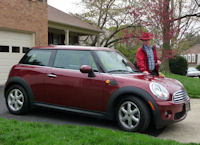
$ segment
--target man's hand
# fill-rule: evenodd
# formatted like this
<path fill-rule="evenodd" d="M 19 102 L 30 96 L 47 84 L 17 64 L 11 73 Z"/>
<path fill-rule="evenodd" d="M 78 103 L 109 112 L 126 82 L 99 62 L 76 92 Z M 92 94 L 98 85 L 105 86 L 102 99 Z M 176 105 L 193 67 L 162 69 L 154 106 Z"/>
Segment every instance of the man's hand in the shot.
<path fill-rule="evenodd" d="M 147 75 L 151 74 L 147 71 L 144 71 L 142 72 L 146 75 Z"/>
<path fill-rule="evenodd" d="M 159 60 L 157 60 L 157 64 L 160 65 L 162 62 Z"/>
<path fill-rule="evenodd" d="M 159 72 L 159 76 L 161 77 L 165 77 L 165 75 L 163 73 Z"/>

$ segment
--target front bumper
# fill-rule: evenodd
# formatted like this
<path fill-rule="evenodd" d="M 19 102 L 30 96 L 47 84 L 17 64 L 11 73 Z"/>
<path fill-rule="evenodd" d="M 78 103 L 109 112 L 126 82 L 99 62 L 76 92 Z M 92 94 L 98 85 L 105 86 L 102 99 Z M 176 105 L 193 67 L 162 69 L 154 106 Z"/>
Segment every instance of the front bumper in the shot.
<path fill-rule="evenodd" d="M 168 125 L 182 120 L 186 118 L 187 114 L 187 113 L 190 109 L 190 101 L 188 98 L 188 100 L 178 104 L 173 103 L 172 101 L 156 102 L 159 110 L 157 113 L 159 113 L 156 116 L 154 115 L 155 122 L 156 128 L 161 128 Z"/>

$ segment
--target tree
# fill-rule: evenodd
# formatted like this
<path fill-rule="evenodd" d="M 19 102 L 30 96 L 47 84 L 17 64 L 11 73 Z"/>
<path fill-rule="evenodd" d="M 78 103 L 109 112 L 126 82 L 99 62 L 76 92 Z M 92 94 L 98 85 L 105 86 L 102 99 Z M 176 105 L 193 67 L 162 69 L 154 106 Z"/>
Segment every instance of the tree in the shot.
<path fill-rule="evenodd" d="M 178 46 L 179 48 L 178 47 L 179 52 L 181 52 L 188 49 L 197 44 L 200 44 L 200 35 L 197 33 L 189 32 L 191 33 L 186 33 L 184 38 L 180 41 Z"/>
<path fill-rule="evenodd" d="M 129 4 L 128 0 L 82 0 L 81 6 L 82 5 L 86 6 L 85 7 L 85 11 L 81 14 L 75 14 L 82 19 L 94 24 L 106 33 L 101 33 L 100 46 L 109 47 L 113 46 L 115 43 L 120 42 L 120 41 L 125 39 L 123 36 L 118 35 L 120 32 L 125 30 L 129 28 L 133 28 L 141 27 L 139 26 L 137 20 L 131 21 L 129 21 L 130 16 L 127 13 L 126 8 Z M 95 45 L 97 44 L 98 35 L 94 37 L 90 37 L 92 41 L 90 45 L 94 46 Z M 116 37 L 116 36 L 120 36 L 121 37 Z M 126 38 L 126 39 L 130 39 L 128 38 L 130 37 Z"/>
<path fill-rule="evenodd" d="M 186 32 L 193 22 L 198 20 L 192 19 L 192 18 L 200 15 L 196 12 L 198 7 L 195 5 L 194 1 L 190 0 L 191 1 L 185 0 L 129 0 L 129 1 L 131 5 L 129 5 L 128 10 L 129 14 L 134 18 L 136 17 L 141 19 L 139 24 L 146 28 L 148 30 L 154 33 L 155 38 L 156 38 L 155 42 L 162 48 L 162 59 L 164 63 L 163 67 L 168 73 L 169 69 L 169 58 L 173 57 L 172 49 L 177 48 L 178 41 L 183 37 L 185 32 Z"/>

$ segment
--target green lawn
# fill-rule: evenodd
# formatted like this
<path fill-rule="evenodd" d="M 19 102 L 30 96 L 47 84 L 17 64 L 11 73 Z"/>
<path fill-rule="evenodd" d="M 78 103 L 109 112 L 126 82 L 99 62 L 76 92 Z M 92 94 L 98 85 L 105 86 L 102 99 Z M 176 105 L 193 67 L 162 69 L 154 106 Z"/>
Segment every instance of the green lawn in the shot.
<path fill-rule="evenodd" d="M 93 145 L 97 144 L 104 145 L 184 145 L 184 144 L 169 140 L 163 140 L 153 137 L 136 133 L 132 133 L 119 131 L 115 131 L 108 129 L 99 128 L 83 126 L 67 125 L 55 125 L 40 123 L 22 122 L 14 120 L 8 120 L 0 118 L 0 145 L 69 145 Z M 190 143 L 186 145 L 197 145 L 193 143 Z"/>
<path fill-rule="evenodd" d="M 173 74 L 166 74 L 165 73 L 166 77 L 173 78 L 178 80 L 183 84 L 186 89 L 188 93 L 191 98 L 200 98 L 200 79 L 198 78 L 193 78 L 179 75 Z"/>

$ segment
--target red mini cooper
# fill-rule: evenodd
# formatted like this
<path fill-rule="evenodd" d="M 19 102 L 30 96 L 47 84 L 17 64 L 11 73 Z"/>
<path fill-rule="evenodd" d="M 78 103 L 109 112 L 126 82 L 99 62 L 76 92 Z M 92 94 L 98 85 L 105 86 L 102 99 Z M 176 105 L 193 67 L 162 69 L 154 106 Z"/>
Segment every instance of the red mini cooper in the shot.
<path fill-rule="evenodd" d="M 21 59 L 19 63 L 12 68 L 5 86 L 5 95 L 7 107 L 10 112 L 14 114 L 24 114 L 30 111 L 33 106 L 45 107 L 79 113 L 107 119 L 116 120 L 121 128 L 126 131 L 143 131 L 147 129 L 151 121 L 158 129 L 172 123 L 180 121 L 184 119 L 190 109 L 190 99 L 184 87 L 179 81 L 172 79 L 142 74 L 135 70 L 132 64 L 119 52 L 114 49 L 108 48 L 89 47 L 77 46 L 49 46 L 47 47 L 39 47 L 33 48 Z"/>

